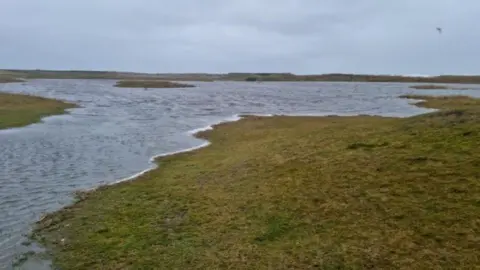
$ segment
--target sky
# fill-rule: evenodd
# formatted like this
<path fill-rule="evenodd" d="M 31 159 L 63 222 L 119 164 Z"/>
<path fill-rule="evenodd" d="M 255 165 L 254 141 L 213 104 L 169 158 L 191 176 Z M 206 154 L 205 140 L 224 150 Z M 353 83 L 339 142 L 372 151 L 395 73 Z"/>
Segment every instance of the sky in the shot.
<path fill-rule="evenodd" d="M 354 73 L 420 75 L 461 74 L 480 74 L 480 32 L 477 28 L 480 18 L 480 1 L 474 0 L 252 0 L 89 0 L 76 1 L 55 0 L 0 0 L 0 68 L 23 69 L 111 70 L 162 73 L 203 72 L 214 73 L 237 72 L 290 72 L 298 74 L 340 73 Z M 439 34 L 436 27 L 440 27 L 444 30 Z"/>

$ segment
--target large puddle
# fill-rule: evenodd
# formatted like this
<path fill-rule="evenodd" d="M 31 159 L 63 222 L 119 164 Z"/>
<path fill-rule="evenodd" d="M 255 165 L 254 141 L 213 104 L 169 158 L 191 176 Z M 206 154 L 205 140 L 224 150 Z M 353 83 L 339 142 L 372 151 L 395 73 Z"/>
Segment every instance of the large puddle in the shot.
<path fill-rule="evenodd" d="M 411 105 L 408 100 L 398 99 L 398 95 L 407 93 L 438 94 L 466 94 L 480 97 L 480 90 L 462 91 L 431 90 L 423 91 L 409 89 L 407 84 L 331 83 L 288 83 L 198 82 L 196 88 L 176 89 L 129 89 L 111 87 L 116 82 L 105 80 L 34 80 L 26 83 L 14 84 L 0 84 L 0 92 L 25 93 L 66 100 L 79 104 L 82 108 L 74 109 L 67 115 L 48 117 L 43 122 L 22 128 L 0 131 L 0 269 L 12 269 L 12 263 L 22 254 L 33 248 L 24 243 L 32 224 L 44 214 L 58 209 L 72 201 L 72 192 L 81 189 L 87 189 L 127 178 L 153 166 L 150 160 L 152 156 L 196 147 L 206 142 L 191 137 L 192 130 L 230 119 L 239 114 L 349 115 L 364 114 L 405 117 L 428 111 Z M 23 265 L 22 269 L 48 269 L 48 263 L 39 259 Z"/>

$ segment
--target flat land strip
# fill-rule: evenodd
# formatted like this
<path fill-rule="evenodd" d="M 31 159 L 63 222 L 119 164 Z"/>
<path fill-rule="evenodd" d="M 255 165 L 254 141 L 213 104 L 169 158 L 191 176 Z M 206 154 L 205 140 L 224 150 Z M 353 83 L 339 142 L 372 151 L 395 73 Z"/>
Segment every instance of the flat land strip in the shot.
<path fill-rule="evenodd" d="M 78 202 L 39 221 L 32 237 L 42 242 L 52 251 L 55 265 L 62 269 L 477 269 L 480 262 L 480 100 L 461 96 L 449 97 L 407 96 L 425 101 L 417 105 L 440 110 L 435 112 L 408 118 L 393 118 L 364 116 L 346 117 L 249 117 L 237 122 L 218 125 L 215 129 L 197 134 L 212 142 L 211 146 L 191 152 L 160 158 L 159 168 L 142 175 L 137 179 L 79 195 Z"/>
<path fill-rule="evenodd" d="M 445 75 L 429 77 L 415 76 L 356 74 L 333 73 L 325 74 L 317 74 L 301 75 L 290 73 L 253 73 L 245 72 L 217 73 L 213 74 L 207 73 L 145 73 L 127 72 L 105 71 L 71 70 L 16 70 L 9 69 L 5 70 L 0 70 L 0 75 L 9 76 L 13 78 L 32 79 L 100 79 L 123 80 L 151 80 L 184 81 L 316 81 L 339 82 L 393 82 L 416 83 L 452 83 L 475 84 L 480 84 L 480 76 L 472 75 Z"/>
<path fill-rule="evenodd" d="M 65 109 L 76 107 L 74 104 L 68 103 L 62 101 L 27 95 L 19 94 L 0 93 L 0 129 L 19 127 L 38 122 L 44 117 L 52 115 L 61 114 L 65 113 Z"/>
<path fill-rule="evenodd" d="M 423 85 L 416 85 L 410 86 L 410 88 L 422 90 L 425 90 L 432 89 L 430 90 L 441 89 L 439 90 L 443 89 L 460 90 L 468 90 L 473 89 L 475 88 L 461 87 L 454 87 L 447 85 L 426 84 L 421 84 Z"/>
<path fill-rule="evenodd" d="M 172 82 L 168 81 L 156 80 L 125 80 L 117 82 L 116 87 L 137 88 L 183 88 L 196 87 L 193 85 L 189 84 Z"/>

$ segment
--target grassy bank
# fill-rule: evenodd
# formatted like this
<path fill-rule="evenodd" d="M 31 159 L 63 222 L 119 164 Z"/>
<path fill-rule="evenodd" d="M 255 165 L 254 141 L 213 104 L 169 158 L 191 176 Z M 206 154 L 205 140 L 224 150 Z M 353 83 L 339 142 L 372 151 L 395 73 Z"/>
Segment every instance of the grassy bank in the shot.
<path fill-rule="evenodd" d="M 22 82 L 24 81 L 19 79 L 8 77 L 4 77 L 0 76 L 0 83 L 11 83 L 18 82 Z"/>
<path fill-rule="evenodd" d="M 151 80 L 125 80 L 117 82 L 116 87 L 137 88 L 182 88 L 195 87 L 194 85 L 188 84 L 179 83 L 167 81 Z"/>
<path fill-rule="evenodd" d="M 52 249 L 55 264 L 62 269 L 456 269 L 473 269 L 479 265 L 480 231 L 480 100 L 463 97 L 412 97 L 426 100 L 418 105 L 442 109 L 438 112 L 403 119 L 362 116 L 354 117 L 249 117 L 238 122 L 218 125 L 214 130 L 197 134 L 213 142 L 209 147 L 160 159 L 160 168 L 149 172 L 135 180 L 107 187 L 83 195 L 76 204 L 47 216 L 39 222 L 33 236 Z"/>
<path fill-rule="evenodd" d="M 52 115 L 65 113 L 65 109 L 74 107 L 76 105 L 56 100 L 33 96 L 18 94 L 0 93 L 0 129 L 19 127 L 34 123 L 39 121 L 44 117 Z"/>
<path fill-rule="evenodd" d="M 0 83 L 6 83 L 19 82 L 23 82 L 23 80 L 19 79 L 19 74 L 12 72 L 1 70 L 0 71 Z"/>

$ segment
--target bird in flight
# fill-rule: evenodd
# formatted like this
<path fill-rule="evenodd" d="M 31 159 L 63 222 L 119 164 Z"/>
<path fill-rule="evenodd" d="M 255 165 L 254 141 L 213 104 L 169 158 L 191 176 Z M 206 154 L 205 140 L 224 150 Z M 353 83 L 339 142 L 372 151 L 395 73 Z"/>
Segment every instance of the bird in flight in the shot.
<path fill-rule="evenodd" d="M 441 27 L 437 27 L 436 29 L 440 34 L 444 31 L 443 30 Z"/>

